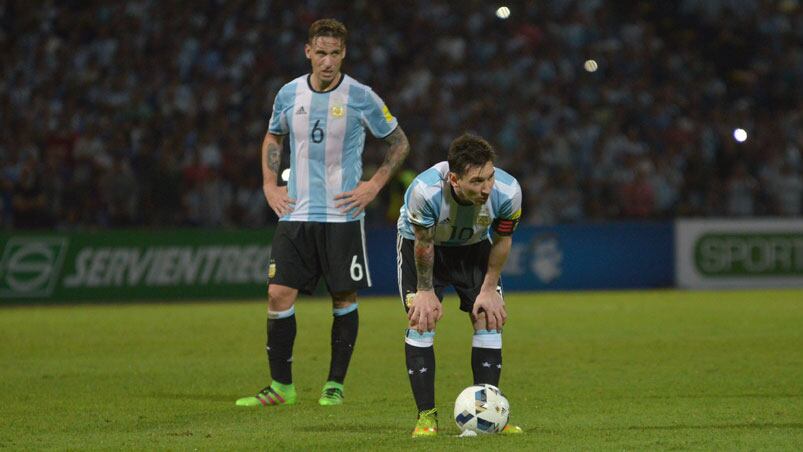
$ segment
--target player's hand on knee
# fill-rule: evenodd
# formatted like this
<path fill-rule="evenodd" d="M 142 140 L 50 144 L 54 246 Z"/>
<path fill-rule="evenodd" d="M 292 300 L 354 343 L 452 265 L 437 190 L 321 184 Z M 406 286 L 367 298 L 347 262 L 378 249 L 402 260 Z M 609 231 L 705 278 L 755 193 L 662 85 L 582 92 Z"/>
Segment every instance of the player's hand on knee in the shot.
<path fill-rule="evenodd" d="M 427 316 L 427 331 L 432 331 L 435 329 L 437 322 L 441 317 L 440 309 L 436 308 L 434 311 L 430 311 Z"/>
<path fill-rule="evenodd" d="M 503 304 L 498 309 L 493 312 L 494 319 L 496 324 L 495 328 L 487 328 L 491 330 L 495 329 L 500 331 L 506 322 L 507 318 L 506 310 Z"/>
<path fill-rule="evenodd" d="M 422 309 L 419 308 L 413 305 L 409 308 L 408 312 L 409 328 L 418 330 L 418 327 Z"/>
<path fill-rule="evenodd" d="M 423 309 L 419 309 L 411 308 L 408 314 L 409 320 L 409 328 L 413 329 L 421 333 L 428 331 L 427 326 L 426 314 Z"/>
<path fill-rule="evenodd" d="M 414 296 L 408 315 L 410 328 L 416 330 L 420 333 L 434 330 L 436 323 L 442 316 L 442 310 L 440 302 L 433 291 L 420 291 Z"/>
<path fill-rule="evenodd" d="M 437 322 L 441 316 L 439 309 L 419 308 L 415 310 L 411 309 L 412 316 L 410 318 L 410 328 L 422 333 L 434 330 Z"/>
<path fill-rule="evenodd" d="M 497 291 L 490 291 L 488 292 L 481 292 L 475 301 L 472 311 L 472 317 L 477 318 L 484 312 L 485 321 L 487 330 L 500 330 L 506 321 L 507 315 L 503 300 Z"/>

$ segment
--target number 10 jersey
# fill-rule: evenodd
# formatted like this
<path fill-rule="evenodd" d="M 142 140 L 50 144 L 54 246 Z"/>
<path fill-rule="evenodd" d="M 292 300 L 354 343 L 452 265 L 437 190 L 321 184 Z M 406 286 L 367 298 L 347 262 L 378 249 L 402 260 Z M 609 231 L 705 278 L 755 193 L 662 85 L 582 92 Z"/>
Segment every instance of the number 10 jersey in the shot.
<path fill-rule="evenodd" d="M 490 238 L 489 231 L 494 224 L 494 230 L 501 235 L 511 235 L 521 215 L 522 194 L 520 185 L 513 176 L 499 168 L 495 168 L 494 177 L 494 184 L 488 199 L 483 205 L 462 205 L 455 200 L 448 178 L 449 168 L 448 162 L 443 161 L 426 170 L 417 176 L 408 188 L 404 196 L 404 204 L 400 210 L 400 217 L 397 223 L 398 232 L 403 238 L 415 240 L 413 224 L 425 228 L 435 227 L 434 244 L 438 246 L 458 246 L 471 245 Z"/>

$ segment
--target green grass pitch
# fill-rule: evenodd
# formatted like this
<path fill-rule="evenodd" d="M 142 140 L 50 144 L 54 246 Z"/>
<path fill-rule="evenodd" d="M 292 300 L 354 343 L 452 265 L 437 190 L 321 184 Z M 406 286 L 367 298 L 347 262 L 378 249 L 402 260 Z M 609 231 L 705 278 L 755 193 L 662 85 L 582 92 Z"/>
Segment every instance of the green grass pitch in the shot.
<path fill-rule="evenodd" d="M 360 299 L 361 330 L 346 385 L 346 405 L 321 408 L 316 401 L 328 370 L 331 309 L 327 300 L 302 298 L 296 306 L 298 322 L 294 374 L 300 402 L 293 407 L 241 408 L 234 405 L 235 398 L 253 393 L 269 382 L 265 356 L 265 304 L 260 301 L 203 303 L 87 305 L 68 307 L 6 307 L 0 311 L 0 449 L 210 450 L 438 450 L 478 448 L 485 450 L 800 450 L 803 446 L 803 290 L 713 292 L 655 291 L 507 294 L 509 320 L 504 331 L 504 366 L 500 386 L 511 401 L 511 421 L 525 428 L 524 436 L 461 438 L 451 416 L 453 398 L 471 382 L 469 361 L 471 338 L 470 325 L 453 295 L 446 298 L 445 315 L 436 332 L 437 394 L 442 434 L 434 439 L 410 439 L 416 413 L 404 367 L 403 340 L 405 317 L 396 297 Z"/>

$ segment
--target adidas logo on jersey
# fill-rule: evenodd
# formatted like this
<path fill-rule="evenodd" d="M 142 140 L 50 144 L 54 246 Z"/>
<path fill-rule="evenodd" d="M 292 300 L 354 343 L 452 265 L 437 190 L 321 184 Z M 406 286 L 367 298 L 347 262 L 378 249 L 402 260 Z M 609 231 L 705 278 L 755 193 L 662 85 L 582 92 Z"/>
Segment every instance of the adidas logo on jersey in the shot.
<path fill-rule="evenodd" d="M 306 111 L 302 105 L 295 113 L 297 115 L 307 114 Z"/>

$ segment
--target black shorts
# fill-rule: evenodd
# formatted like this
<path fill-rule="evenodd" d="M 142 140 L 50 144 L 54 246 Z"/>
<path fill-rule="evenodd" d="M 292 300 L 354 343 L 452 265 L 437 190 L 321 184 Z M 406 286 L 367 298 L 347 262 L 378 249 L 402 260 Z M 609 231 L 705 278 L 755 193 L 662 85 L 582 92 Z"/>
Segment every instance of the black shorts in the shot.
<path fill-rule="evenodd" d="M 490 241 L 485 240 L 472 245 L 458 246 L 435 246 L 435 259 L 433 273 L 433 288 L 438 298 L 442 301 L 446 287 L 450 285 L 454 288 L 460 299 L 460 311 L 471 312 L 474 302 L 480 291 L 486 274 L 491 245 Z M 408 296 L 411 300 L 417 289 L 417 276 L 414 253 L 414 241 L 397 235 L 397 273 L 401 300 L 406 310 L 409 310 Z M 501 295 L 501 279 L 497 284 L 497 290 Z"/>
<path fill-rule="evenodd" d="M 372 286 L 368 267 L 363 220 L 350 222 L 338 223 L 279 221 L 273 238 L 268 276 L 268 284 L 278 284 L 294 288 L 306 294 L 313 293 L 322 275 L 330 294 L 350 292 Z"/>

